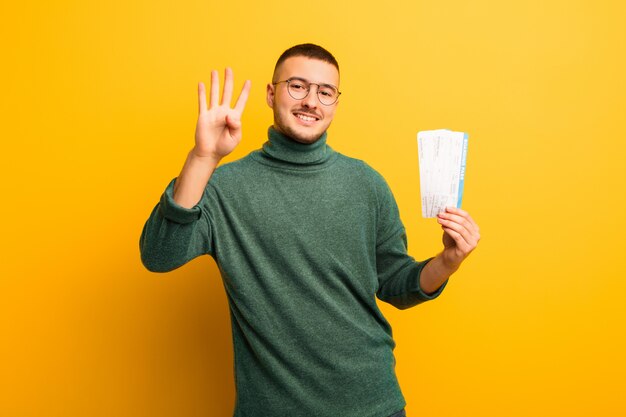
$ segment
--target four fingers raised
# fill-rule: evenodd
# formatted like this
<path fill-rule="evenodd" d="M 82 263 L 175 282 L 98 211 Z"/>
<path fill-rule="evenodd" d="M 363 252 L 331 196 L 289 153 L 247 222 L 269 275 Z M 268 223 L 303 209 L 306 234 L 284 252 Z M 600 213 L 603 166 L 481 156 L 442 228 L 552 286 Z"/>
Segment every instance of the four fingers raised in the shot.
<path fill-rule="evenodd" d="M 227 67 L 225 70 L 223 91 L 221 102 L 219 99 L 219 79 L 217 70 L 211 70 L 211 82 L 209 102 L 209 106 L 207 108 L 206 89 L 204 83 L 199 82 L 198 87 L 198 98 L 199 112 L 217 107 L 218 106 L 228 106 L 229 108 L 232 100 L 233 90 L 233 73 L 231 68 Z M 251 80 L 246 80 L 234 108 L 237 112 L 242 113 L 248 98 L 251 85 Z"/>

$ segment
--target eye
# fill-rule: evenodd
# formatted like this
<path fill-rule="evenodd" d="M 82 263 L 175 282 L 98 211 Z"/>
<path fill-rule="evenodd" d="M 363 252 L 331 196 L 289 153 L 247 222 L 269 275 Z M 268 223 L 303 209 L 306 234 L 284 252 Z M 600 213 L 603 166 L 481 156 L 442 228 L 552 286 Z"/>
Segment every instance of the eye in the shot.
<path fill-rule="evenodd" d="M 335 93 L 333 89 L 324 87 L 326 88 L 320 88 L 319 93 L 326 97 L 334 97 Z"/>
<path fill-rule="evenodd" d="M 305 84 L 301 81 L 291 81 L 290 83 L 290 87 L 295 90 L 297 90 L 306 89 L 306 88 Z"/>

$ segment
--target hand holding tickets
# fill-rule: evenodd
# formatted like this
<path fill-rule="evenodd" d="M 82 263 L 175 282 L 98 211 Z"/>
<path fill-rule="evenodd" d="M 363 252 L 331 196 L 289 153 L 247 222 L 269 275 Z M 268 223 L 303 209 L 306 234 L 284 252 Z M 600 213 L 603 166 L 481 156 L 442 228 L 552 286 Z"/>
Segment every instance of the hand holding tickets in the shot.
<path fill-rule="evenodd" d="M 440 130 L 421 131 L 417 134 L 422 208 L 422 216 L 426 218 L 436 217 L 438 213 L 444 212 L 446 206 L 460 208 L 462 200 L 468 139 L 468 133 L 440 129 Z"/>
<path fill-rule="evenodd" d="M 442 238 L 444 250 L 428 263 L 421 273 L 420 282 L 423 288 L 428 288 L 429 293 L 437 289 L 442 283 L 446 279 L 459 268 L 461 264 L 476 247 L 480 239 L 479 227 L 469 214 L 460 208 L 463 192 L 468 137 L 467 133 L 442 130 L 420 131 L 417 136 L 422 206 L 422 215 L 427 218 L 436 217 L 444 232 Z"/>

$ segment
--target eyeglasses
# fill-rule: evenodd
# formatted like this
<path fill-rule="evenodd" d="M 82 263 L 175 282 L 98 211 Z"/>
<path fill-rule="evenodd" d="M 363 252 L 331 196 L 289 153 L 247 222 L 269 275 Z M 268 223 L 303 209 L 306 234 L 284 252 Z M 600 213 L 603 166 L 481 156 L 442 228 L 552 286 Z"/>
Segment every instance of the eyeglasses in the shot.
<path fill-rule="evenodd" d="M 290 96 L 297 100 L 301 100 L 308 96 L 312 85 L 317 85 L 317 95 L 321 104 L 329 106 L 335 103 L 338 99 L 340 94 L 341 94 L 335 86 L 328 84 L 311 83 L 306 80 L 299 78 L 291 78 L 286 80 L 274 82 L 273 86 L 283 82 L 287 82 L 287 89 Z"/>

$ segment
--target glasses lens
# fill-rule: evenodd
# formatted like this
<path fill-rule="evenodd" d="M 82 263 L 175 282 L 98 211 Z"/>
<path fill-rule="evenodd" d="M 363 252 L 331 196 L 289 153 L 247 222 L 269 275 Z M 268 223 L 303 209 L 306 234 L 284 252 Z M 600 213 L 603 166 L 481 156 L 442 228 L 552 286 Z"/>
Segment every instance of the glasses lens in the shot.
<path fill-rule="evenodd" d="M 318 96 L 321 103 L 327 105 L 331 105 L 337 100 L 338 96 L 338 92 L 334 87 L 322 85 L 318 90 Z"/>
<path fill-rule="evenodd" d="M 304 81 L 298 80 L 290 80 L 288 83 L 288 90 L 291 96 L 295 99 L 302 99 L 306 97 L 308 93 L 309 87 Z"/>

